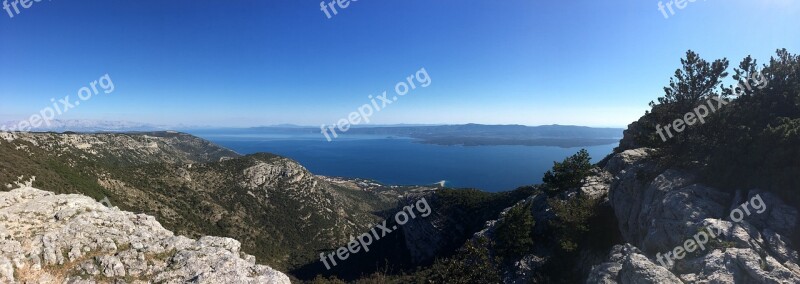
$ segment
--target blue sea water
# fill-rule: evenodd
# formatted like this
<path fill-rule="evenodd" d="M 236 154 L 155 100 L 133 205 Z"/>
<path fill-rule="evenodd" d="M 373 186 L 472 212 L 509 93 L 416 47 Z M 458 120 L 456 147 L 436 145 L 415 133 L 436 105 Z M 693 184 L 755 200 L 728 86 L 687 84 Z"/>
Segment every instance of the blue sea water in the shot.
<path fill-rule="evenodd" d="M 315 174 L 331 176 L 366 178 L 393 185 L 428 185 L 444 180 L 447 187 L 473 188 L 494 192 L 512 190 L 520 186 L 540 183 L 544 173 L 552 167 L 554 161 L 560 161 L 582 149 L 536 146 L 448 146 L 424 144 L 415 139 L 372 136 L 350 136 L 329 142 L 320 138 L 319 134 L 312 135 L 243 133 L 218 133 L 202 131 L 193 134 L 243 154 L 266 152 L 288 157 L 297 161 Z M 611 153 L 616 144 L 586 147 L 595 163 Z"/>

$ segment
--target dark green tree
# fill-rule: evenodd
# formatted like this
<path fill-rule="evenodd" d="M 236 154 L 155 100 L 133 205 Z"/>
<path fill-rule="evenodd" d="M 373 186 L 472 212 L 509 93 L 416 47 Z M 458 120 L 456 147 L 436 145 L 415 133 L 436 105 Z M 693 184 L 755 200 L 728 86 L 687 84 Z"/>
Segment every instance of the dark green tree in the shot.
<path fill-rule="evenodd" d="M 543 181 L 550 191 L 557 191 L 580 187 L 582 184 L 582 180 L 590 174 L 590 170 L 592 169 L 591 158 L 589 154 L 585 149 L 581 149 L 578 153 L 565 159 L 561 162 L 554 162 L 553 168 L 544 174 Z"/>
<path fill-rule="evenodd" d="M 671 77 L 669 86 L 664 87 L 665 96 L 658 99 L 660 105 L 677 104 L 687 109 L 693 108 L 695 104 L 715 96 L 719 95 L 718 91 L 722 84 L 722 80 L 728 76 L 727 69 L 729 65 L 729 61 L 725 58 L 709 62 L 701 58 L 698 54 L 690 50 L 686 54 L 686 58 L 681 59 L 682 68 L 676 70 L 672 79 Z M 651 102 L 651 107 L 656 104 Z"/>
<path fill-rule="evenodd" d="M 553 227 L 561 249 L 568 252 L 575 251 L 578 247 L 585 235 L 590 229 L 589 220 L 595 213 L 597 205 L 597 200 L 585 195 L 579 195 L 567 200 L 561 200 L 557 198 L 550 198 L 548 202 L 556 217 L 549 223 Z"/>
<path fill-rule="evenodd" d="M 685 114 L 714 97 L 727 98 L 731 93 L 723 91 L 723 80 L 729 75 L 726 71 L 730 62 L 724 58 L 710 62 L 703 59 L 693 51 L 686 51 L 686 57 L 681 59 L 681 67 L 676 70 L 668 85 L 664 89 L 664 96 L 658 98 L 656 102 L 650 102 L 651 110 L 646 112 L 644 116 L 637 121 L 631 124 L 625 132 L 624 137 L 615 152 L 619 152 L 633 148 L 645 147 L 660 148 L 666 145 L 670 150 L 677 151 L 687 150 L 686 146 L 697 141 L 691 141 L 687 138 L 694 132 L 697 132 L 699 127 L 687 127 L 682 133 L 678 133 L 674 130 L 668 133 L 657 134 L 656 130 L 672 124 L 677 119 L 683 118 Z"/>
<path fill-rule="evenodd" d="M 533 230 L 535 223 L 533 217 L 530 203 L 523 205 L 517 205 L 511 208 L 497 226 L 495 231 L 496 247 L 499 255 L 508 258 L 516 257 L 524 255 L 532 250 L 534 245 L 533 234 Z"/>
<path fill-rule="evenodd" d="M 416 283 L 449 283 L 460 284 L 483 283 L 501 283 L 501 278 L 498 272 L 498 260 L 490 255 L 488 248 L 494 244 L 485 237 L 481 237 L 475 242 L 469 241 L 459 250 L 457 254 L 449 258 L 437 260 L 430 269 L 416 275 L 417 276 Z"/>

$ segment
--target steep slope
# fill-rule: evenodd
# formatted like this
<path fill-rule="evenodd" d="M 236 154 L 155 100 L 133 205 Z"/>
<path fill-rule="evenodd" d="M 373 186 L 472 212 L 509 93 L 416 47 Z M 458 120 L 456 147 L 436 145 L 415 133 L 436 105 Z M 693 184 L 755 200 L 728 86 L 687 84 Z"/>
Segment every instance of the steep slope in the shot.
<path fill-rule="evenodd" d="M 198 240 L 176 235 L 165 229 L 151 216 L 121 211 L 115 208 L 109 208 L 87 197 L 79 195 L 58 195 L 28 187 L 24 187 L 0 194 L 0 283 L 93 283 L 98 280 L 102 283 L 154 283 L 263 283 L 286 284 L 291 283 L 287 276 L 269 267 L 255 264 L 255 257 L 240 252 L 240 243 L 233 239 L 214 237 L 203 237 Z"/>
<path fill-rule="evenodd" d="M 271 264 L 284 269 L 306 264 L 317 259 L 316 251 L 337 247 L 346 242 L 350 235 L 366 230 L 380 219 L 376 213 L 394 204 L 399 192 L 389 189 L 366 191 L 357 187 L 348 187 L 343 184 L 333 183 L 312 174 L 295 162 L 288 159 L 267 154 L 258 154 L 214 163 L 181 165 L 169 164 L 156 164 L 123 169 L 127 173 L 114 175 L 117 179 L 100 177 L 100 184 L 124 204 L 162 217 L 164 223 L 190 235 L 201 233 L 214 233 L 240 239 L 247 250 L 258 256 L 264 256 Z"/>

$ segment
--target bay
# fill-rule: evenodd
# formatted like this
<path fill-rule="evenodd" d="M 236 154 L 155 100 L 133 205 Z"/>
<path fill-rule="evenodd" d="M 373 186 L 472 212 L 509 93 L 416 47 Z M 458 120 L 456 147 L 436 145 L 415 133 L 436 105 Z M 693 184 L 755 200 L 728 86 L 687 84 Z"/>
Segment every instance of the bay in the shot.
<path fill-rule="evenodd" d="M 554 161 L 560 161 L 582 149 L 541 146 L 446 146 L 420 143 L 419 140 L 407 138 L 388 138 L 384 136 L 354 135 L 339 138 L 331 142 L 321 139 L 318 134 L 303 135 L 279 133 L 240 133 L 204 131 L 195 131 L 193 134 L 245 155 L 261 152 L 272 153 L 295 160 L 315 174 L 329 176 L 372 179 L 387 185 L 430 185 L 444 180 L 447 187 L 462 188 L 473 188 L 494 192 L 513 190 L 521 186 L 541 183 L 542 175 L 552 167 Z M 592 158 L 592 162 L 596 162 L 611 153 L 616 144 L 586 147 Z"/>

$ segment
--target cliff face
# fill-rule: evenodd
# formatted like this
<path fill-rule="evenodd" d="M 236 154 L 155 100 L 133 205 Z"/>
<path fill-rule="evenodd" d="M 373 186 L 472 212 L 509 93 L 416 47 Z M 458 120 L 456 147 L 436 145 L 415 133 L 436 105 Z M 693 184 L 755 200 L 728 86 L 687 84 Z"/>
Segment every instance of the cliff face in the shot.
<path fill-rule="evenodd" d="M 412 219 L 401 228 L 404 239 L 404 248 L 408 250 L 412 263 L 417 265 L 425 263 L 432 260 L 438 255 L 453 249 L 463 241 L 462 237 L 467 229 L 465 224 L 455 220 L 452 211 L 447 210 L 443 210 L 441 205 L 442 200 L 435 192 L 408 194 L 405 199 L 401 201 L 401 206 L 413 206 L 416 201 L 424 198 L 430 203 L 436 206 L 431 215 L 424 218 L 416 218 Z"/>
<path fill-rule="evenodd" d="M 649 157 L 650 149 L 637 149 L 621 152 L 610 159 L 605 168 L 614 176 L 609 193 L 609 199 L 619 221 L 619 229 L 626 244 L 614 247 L 607 262 L 595 267 L 586 283 L 800 283 L 800 267 L 798 263 L 798 253 L 788 245 L 788 237 L 797 232 L 798 214 L 797 209 L 787 205 L 773 194 L 755 189 L 730 193 L 698 183 L 693 173 L 674 169 L 659 170 Z M 708 241 L 703 244 L 704 249 L 700 249 L 700 244 L 707 237 Z"/>
<path fill-rule="evenodd" d="M 257 265 L 254 257 L 241 252 L 239 242 L 233 239 L 216 237 L 202 237 L 198 240 L 176 235 L 165 229 L 151 216 L 127 212 L 114 208 L 108 208 L 90 198 L 79 195 L 58 195 L 28 187 L 0 193 L 0 283 L 94 283 L 95 279 L 109 282 L 122 281 L 126 283 L 276 283 L 291 283 L 287 276 L 267 266 Z"/>

